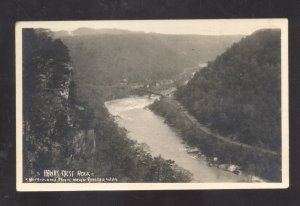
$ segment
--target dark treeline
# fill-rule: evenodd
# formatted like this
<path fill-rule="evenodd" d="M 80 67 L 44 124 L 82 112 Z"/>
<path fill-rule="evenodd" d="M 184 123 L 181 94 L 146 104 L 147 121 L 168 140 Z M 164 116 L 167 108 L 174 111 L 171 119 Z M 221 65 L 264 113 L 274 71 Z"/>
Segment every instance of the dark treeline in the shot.
<path fill-rule="evenodd" d="M 72 64 L 78 72 L 75 77 L 78 75 L 78 81 L 85 83 L 91 83 L 97 85 L 101 83 L 103 85 L 114 85 L 120 83 L 123 79 L 127 79 L 130 83 L 143 82 L 151 80 L 156 80 L 167 79 L 179 73 L 181 68 L 195 65 L 158 41 L 145 34 L 125 33 L 127 34 L 104 34 L 96 35 L 74 36 L 62 38 L 64 42 L 69 48 L 72 59 Z"/>
<path fill-rule="evenodd" d="M 100 99 L 94 96 L 82 101 L 78 95 L 76 83 L 73 79 L 73 70 L 69 63 L 70 59 L 68 50 L 61 40 L 51 38 L 52 34 L 49 30 L 23 29 L 23 141 L 24 181 L 29 181 L 25 178 L 34 177 L 41 177 L 44 169 L 80 170 L 93 172 L 96 177 L 115 177 L 121 182 L 185 182 L 191 180 L 190 174 L 177 166 L 170 160 L 165 160 L 160 157 L 153 157 L 142 149 L 144 148 L 128 138 L 125 130 L 118 127 L 111 118 Z"/>
<path fill-rule="evenodd" d="M 180 88 L 176 94 L 177 99 L 184 104 L 189 111 L 201 122 L 204 123 L 221 134 L 234 140 L 253 145 L 280 152 L 281 146 L 281 96 L 280 71 L 281 59 L 280 30 L 259 30 L 235 44 L 213 62 L 209 62 L 208 66 L 195 74 L 194 78 L 187 85 Z"/>
<path fill-rule="evenodd" d="M 189 111 L 198 121 L 210 127 L 213 133 L 211 134 L 204 132 L 196 126 L 179 111 L 164 99 L 155 102 L 150 108 L 160 115 L 164 116 L 169 124 L 174 127 L 178 128 L 186 142 L 191 145 L 197 147 L 209 158 L 218 157 L 218 163 L 236 164 L 240 166 L 243 171 L 251 175 L 256 175 L 270 181 L 281 181 L 281 125 L 280 74 L 280 30 L 260 30 L 236 43 L 213 62 L 209 62 L 207 67 L 197 72 L 187 85 L 178 88 L 175 96 Z M 276 151 L 278 155 L 267 153 L 254 149 L 247 149 L 230 142 L 240 142 L 252 145 L 256 147 Z M 214 133 L 219 133 L 223 136 L 228 138 L 233 141 L 222 141 L 214 136 Z"/>
<path fill-rule="evenodd" d="M 188 145 L 199 148 L 202 153 L 207 157 L 209 161 L 212 161 L 214 157 L 218 158 L 217 164 L 234 164 L 240 166 L 242 171 L 251 176 L 254 175 L 269 181 L 277 182 L 281 181 L 281 156 L 264 153 L 256 150 L 244 148 L 243 146 L 238 146 L 229 142 L 225 142 L 218 139 L 212 134 L 208 134 L 192 123 L 182 112 L 178 112 L 178 109 L 164 99 L 161 99 L 150 106 L 150 109 L 159 115 L 164 117 L 169 125 L 179 131 L 184 140 Z"/>

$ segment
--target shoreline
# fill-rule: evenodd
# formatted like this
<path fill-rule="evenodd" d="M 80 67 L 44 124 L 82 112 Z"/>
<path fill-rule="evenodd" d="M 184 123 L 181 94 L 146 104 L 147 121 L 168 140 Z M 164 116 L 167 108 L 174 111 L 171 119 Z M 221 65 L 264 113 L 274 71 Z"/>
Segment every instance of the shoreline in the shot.
<path fill-rule="evenodd" d="M 204 154 L 209 165 L 219 168 L 222 167 L 226 169 L 236 167 L 237 169 L 229 172 L 242 173 L 249 176 L 257 182 L 280 182 L 281 173 L 280 170 L 281 162 L 279 156 L 275 154 L 257 150 L 239 145 L 231 144 L 220 140 L 213 135 L 199 129 L 199 128 L 192 124 L 190 120 L 187 121 L 186 112 L 179 108 L 174 108 L 174 105 L 170 105 L 170 101 L 177 101 L 166 97 L 165 97 L 148 106 L 150 110 L 166 119 L 165 122 L 177 132 L 181 133 L 184 142 L 191 147 L 199 149 L 203 155 Z M 271 178 L 263 174 L 268 174 L 273 169 L 276 174 Z M 264 169 L 259 170 L 259 166 Z M 217 161 L 213 160 L 217 157 Z"/>

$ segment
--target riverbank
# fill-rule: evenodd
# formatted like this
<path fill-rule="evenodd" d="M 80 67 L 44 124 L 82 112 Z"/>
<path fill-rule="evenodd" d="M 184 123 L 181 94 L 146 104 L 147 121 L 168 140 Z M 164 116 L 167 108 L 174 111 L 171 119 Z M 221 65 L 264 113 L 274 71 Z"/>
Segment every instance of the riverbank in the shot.
<path fill-rule="evenodd" d="M 220 138 L 219 135 L 214 134 L 209 131 L 194 118 L 175 100 L 171 98 L 161 98 L 161 101 L 156 101 L 148 107 L 156 113 L 164 117 L 167 123 L 178 131 L 179 131 L 185 142 L 192 147 L 198 148 L 205 155 L 212 166 L 225 167 L 220 165 L 238 165 L 243 172 L 248 174 L 251 176 L 258 176 L 268 181 L 277 182 L 281 182 L 281 156 L 267 150 L 262 149 L 243 144 Z"/>
<path fill-rule="evenodd" d="M 250 181 L 248 176 L 243 174 L 237 175 L 227 170 L 220 168 L 211 166 L 211 164 L 205 156 L 199 156 L 195 154 L 193 148 L 190 148 L 187 144 L 182 141 L 182 136 L 166 123 L 164 118 L 147 109 L 147 106 L 151 105 L 155 100 L 159 98 L 158 96 L 153 96 L 149 99 L 147 94 L 143 96 L 131 96 L 106 102 L 105 104 L 111 115 L 115 116 L 118 126 L 127 130 L 129 138 L 135 141 L 139 144 L 144 145 L 147 151 L 154 157 L 160 157 L 173 162 L 182 168 L 188 171 L 192 174 L 193 178 L 192 182 L 248 182 Z"/>

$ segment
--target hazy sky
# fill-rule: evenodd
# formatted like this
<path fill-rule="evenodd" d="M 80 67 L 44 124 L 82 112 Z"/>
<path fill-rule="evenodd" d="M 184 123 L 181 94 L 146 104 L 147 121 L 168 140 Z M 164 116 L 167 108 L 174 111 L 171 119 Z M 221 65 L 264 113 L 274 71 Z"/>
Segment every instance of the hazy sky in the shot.
<path fill-rule="evenodd" d="M 251 20 L 152 20 L 144 21 L 140 20 L 136 21 L 85 21 L 43 22 L 33 22 L 33 26 L 30 27 L 49 28 L 54 31 L 64 30 L 71 31 L 81 27 L 96 28 L 110 28 L 123 29 L 133 31 L 153 32 L 157 33 L 172 34 L 191 34 L 214 35 L 244 34 L 245 35 L 250 34 L 255 31 L 259 29 L 266 28 L 280 28 L 285 21 L 284 19 L 255 19 Z"/>

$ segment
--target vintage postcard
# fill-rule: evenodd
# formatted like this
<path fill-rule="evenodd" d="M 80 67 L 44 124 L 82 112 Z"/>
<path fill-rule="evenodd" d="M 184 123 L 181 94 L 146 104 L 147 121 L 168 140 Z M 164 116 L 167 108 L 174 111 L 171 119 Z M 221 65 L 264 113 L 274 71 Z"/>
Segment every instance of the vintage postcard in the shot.
<path fill-rule="evenodd" d="M 65 21 L 17 22 L 16 27 L 16 74 L 17 166 L 17 191 L 134 190 L 248 189 L 275 188 L 287 188 L 289 184 L 289 148 L 288 97 L 288 19 L 247 19 L 221 20 L 162 20 L 110 21 Z"/>

